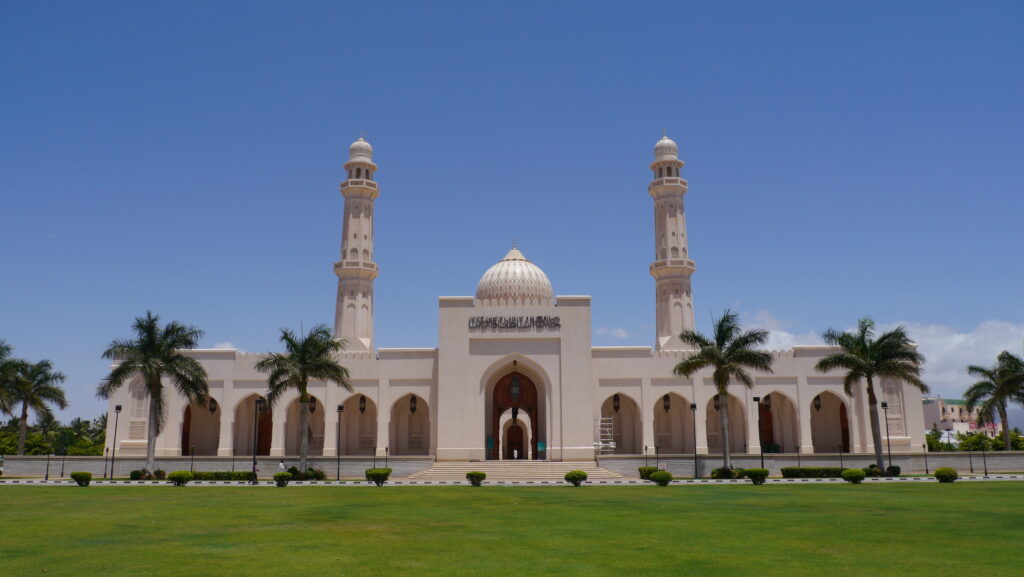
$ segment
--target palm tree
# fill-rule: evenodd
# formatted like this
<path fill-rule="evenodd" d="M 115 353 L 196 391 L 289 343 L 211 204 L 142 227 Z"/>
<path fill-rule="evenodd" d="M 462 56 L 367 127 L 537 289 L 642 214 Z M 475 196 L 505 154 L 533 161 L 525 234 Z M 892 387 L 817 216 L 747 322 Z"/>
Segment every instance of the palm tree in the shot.
<path fill-rule="evenodd" d="M 134 377 L 141 377 L 149 402 L 146 470 L 155 471 L 155 441 L 163 427 L 165 419 L 163 378 L 169 376 L 178 392 L 189 400 L 204 405 L 208 394 L 207 375 L 201 364 L 195 359 L 185 355 L 182 351 L 195 348 L 203 333 L 199 329 L 173 321 L 161 328 L 159 316 L 147 311 L 146 317 L 136 317 L 133 327 L 135 338 L 131 340 L 113 340 L 103 354 L 103 358 L 110 359 L 118 363 L 97 388 L 97 398 L 107 399 L 120 387 Z"/>
<path fill-rule="evenodd" d="M 309 437 L 309 416 L 308 405 L 311 399 L 307 389 L 310 378 L 331 382 L 352 391 L 348 370 L 335 360 L 334 354 L 344 348 L 344 341 L 334 339 L 325 325 L 321 324 L 312 328 L 308 334 L 299 336 L 287 329 L 281 329 L 280 341 L 285 345 L 285 353 L 269 353 L 267 357 L 256 363 L 255 367 L 259 372 L 269 373 L 267 401 L 268 408 L 272 407 L 288 389 L 293 388 L 299 392 L 300 436 L 300 471 L 305 472 L 307 468 Z"/>
<path fill-rule="evenodd" d="M 852 395 L 854 386 L 862 379 L 866 382 L 872 438 L 878 468 L 885 471 L 878 408 L 878 402 L 874 387 L 874 379 L 889 378 L 908 383 L 916 387 L 922 392 L 928 392 L 928 386 L 919 378 L 925 358 L 917 351 L 902 325 L 875 338 L 875 323 L 869 316 L 858 320 L 858 329 L 853 332 L 840 332 L 830 329 L 823 334 L 823 339 L 828 345 L 841 348 L 840 352 L 833 353 L 819 360 L 815 367 L 818 372 L 827 372 L 841 368 L 847 371 L 844 381 L 844 388 L 847 395 Z"/>
<path fill-rule="evenodd" d="M 981 379 L 969 387 L 965 393 L 966 408 L 970 412 L 977 406 L 979 410 L 978 425 L 994 422 L 994 417 L 997 413 L 1002 424 L 1005 450 L 1011 450 L 1010 431 L 1008 424 L 1007 408 L 1010 402 L 1024 404 L 1024 360 L 1004 350 L 998 355 L 996 365 L 990 368 L 974 365 L 967 366 L 968 375 Z"/>
<path fill-rule="evenodd" d="M 11 400 L 14 405 L 21 404 L 18 444 L 18 454 L 23 456 L 27 437 L 29 409 L 33 410 L 42 421 L 46 421 L 48 416 L 52 418 L 52 413 L 48 405 L 53 404 L 62 409 L 66 408 L 67 404 L 64 392 L 60 385 L 66 378 L 62 373 L 54 371 L 51 362 L 46 359 L 37 363 L 20 363 L 15 374 L 13 386 L 10 391 Z"/>
<path fill-rule="evenodd" d="M 723 457 L 723 467 L 731 469 L 729 442 L 728 386 L 733 379 L 738 380 L 749 388 L 753 386 L 753 379 L 747 369 L 773 374 L 773 357 L 769 353 L 757 350 L 758 346 L 765 344 L 769 335 L 768 330 L 758 329 L 743 332 L 738 321 L 738 315 L 727 309 L 721 318 L 714 322 L 714 339 L 692 330 L 685 330 L 680 335 L 681 340 L 697 349 L 693 355 L 675 366 L 674 374 L 688 378 L 703 368 L 714 367 L 712 378 L 718 395 Z"/>
<path fill-rule="evenodd" d="M 9 414 L 13 417 L 12 410 L 13 412 L 12 390 L 21 361 L 11 357 L 12 347 L 2 340 L 0 340 L 0 413 L 5 413 Z"/>

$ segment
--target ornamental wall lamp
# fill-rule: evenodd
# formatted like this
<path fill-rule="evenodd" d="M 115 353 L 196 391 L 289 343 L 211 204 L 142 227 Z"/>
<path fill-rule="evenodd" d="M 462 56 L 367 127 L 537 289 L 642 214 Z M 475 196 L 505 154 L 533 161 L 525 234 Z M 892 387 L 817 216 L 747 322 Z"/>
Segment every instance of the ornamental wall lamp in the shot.
<path fill-rule="evenodd" d="M 364 414 L 366 410 L 366 399 L 365 395 L 360 395 L 359 404 L 359 413 Z"/>
<path fill-rule="evenodd" d="M 410 397 L 410 401 L 409 406 L 411 414 L 415 414 L 417 410 L 417 397 L 414 395 Z"/>
<path fill-rule="evenodd" d="M 665 412 L 670 411 L 671 407 L 671 402 L 669 394 L 665 394 L 662 399 L 662 406 Z"/>
<path fill-rule="evenodd" d="M 620 395 L 616 393 L 612 398 L 612 405 L 613 409 L 617 414 L 620 410 L 621 406 L 621 402 Z"/>
<path fill-rule="evenodd" d="M 820 411 L 822 406 L 821 394 L 818 395 L 813 398 L 813 404 L 816 411 Z"/>

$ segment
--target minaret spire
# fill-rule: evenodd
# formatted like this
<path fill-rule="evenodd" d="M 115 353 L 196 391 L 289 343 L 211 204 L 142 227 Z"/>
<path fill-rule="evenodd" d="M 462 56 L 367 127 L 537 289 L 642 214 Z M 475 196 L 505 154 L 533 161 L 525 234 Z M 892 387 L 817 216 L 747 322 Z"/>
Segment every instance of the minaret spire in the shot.
<path fill-rule="evenodd" d="M 345 200 L 340 260 L 333 266 L 338 279 L 338 287 L 334 333 L 335 337 L 345 339 L 349 350 L 370 351 L 373 347 L 373 284 L 379 269 L 373 259 L 373 215 L 374 201 L 379 194 L 379 188 L 373 177 L 378 165 L 373 163 L 373 148 L 362 136 L 349 147 L 349 160 L 344 166 L 347 172 L 347 179 L 340 184 L 340 191 Z"/>
<path fill-rule="evenodd" d="M 680 350 L 688 347 L 678 338 L 682 330 L 693 330 L 694 322 L 690 277 L 695 270 L 695 263 L 689 259 L 686 234 L 684 199 L 688 186 L 687 181 L 680 176 L 680 170 L 685 164 L 678 159 L 678 148 L 675 142 L 668 138 L 666 131 L 655 147 L 655 160 L 650 166 L 653 172 L 653 178 L 647 189 L 654 200 L 655 216 L 655 258 L 650 267 L 650 272 L 656 281 L 656 311 L 657 339 L 656 346 L 658 350 Z"/>

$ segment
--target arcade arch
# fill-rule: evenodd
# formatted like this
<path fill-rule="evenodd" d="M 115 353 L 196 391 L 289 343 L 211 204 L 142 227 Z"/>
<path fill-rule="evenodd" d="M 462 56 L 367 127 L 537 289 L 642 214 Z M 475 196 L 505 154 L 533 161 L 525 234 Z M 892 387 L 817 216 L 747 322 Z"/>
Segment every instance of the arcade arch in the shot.
<path fill-rule="evenodd" d="M 694 434 L 694 419 L 689 400 L 676 393 L 668 393 L 658 397 L 652 409 L 654 413 L 654 433 L 655 443 L 660 454 L 678 454 L 693 453 L 695 445 Z"/>
<path fill-rule="evenodd" d="M 746 432 L 747 426 L 742 402 L 735 395 L 728 394 L 729 442 L 730 453 L 747 453 Z M 709 453 L 722 452 L 721 416 L 718 408 L 721 402 L 720 395 L 715 394 L 708 402 L 706 409 L 706 431 Z"/>
<path fill-rule="evenodd" d="M 827 390 L 812 398 L 811 405 L 811 428 L 813 449 L 815 453 L 834 453 L 840 450 L 845 453 L 850 451 L 849 421 L 846 403 L 837 395 Z"/>
<path fill-rule="evenodd" d="M 220 433 L 220 406 L 213 398 L 207 397 L 204 404 L 200 404 L 198 400 L 193 400 L 186 406 L 183 416 L 181 434 L 181 454 L 185 456 L 193 454 L 203 456 L 213 456 L 217 455 Z"/>
<path fill-rule="evenodd" d="M 340 424 L 341 432 L 340 446 L 341 450 L 340 454 L 344 456 L 368 456 L 374 454 L 377 446 L 377 408 L 373 400 L 362 394 L 354 394 L 344 401 Z"/>
<path fill-rule="evenodd" d="M 389 428 L 389 437 L 390 455 L 428 455 L 430 451 L 430 408 L 422 397 L 411 393 L 399 398 L 392 406 Z"/>
<path fill-rule="evenodd" d="M 301 439 L 301 420 L 300 410 L 309 410 L 308 428 L 305 433 L 308 437 L 308 456 L 322 456 L 325 439 L 325 406 L 315 397 L 309 394 L 310 404 L 302 404 L 299 398 L 295 398 L 288 406 L 286 413 L 285 428 L 285 454 L 290 455 L 299 455 Z"/>
<path fill-rule="evenodd" d="M 601 417 L 605 419 L 611 419 L 612 425 L 612 433 L 615 443 L 613 454 L 641 454 L 642 437 L 640 411 L 638 404 L 628 395 L 621 393 L 615 393 L 606 399 L 601 406 Z"/>
<path fill-rule="evenodd" d="M 256 455 L 269 455 L 273 430 L 273 422 L 272 411 L 264 407 L 256 420 L 256 400 L 264 398 L 259 395 L 253 394 L 246 397 L 237 403 L 234 413 L 233 440 L 233 454 L 239 456 L 253 454 L 254 434 L 255 434 Z"/>

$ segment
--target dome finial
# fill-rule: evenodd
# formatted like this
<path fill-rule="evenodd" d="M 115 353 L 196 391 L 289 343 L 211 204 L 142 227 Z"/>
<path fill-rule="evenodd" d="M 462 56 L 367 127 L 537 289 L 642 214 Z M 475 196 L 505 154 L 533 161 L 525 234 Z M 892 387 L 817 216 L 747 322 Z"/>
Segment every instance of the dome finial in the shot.
<path fill-rule="evenodd" d="M 667 129 L 665 128 L 663 128 L 663 138 L 667 138 Z"/>
<path fill-rule="evenodd" d="M 515 239 L 513 239 L 512 242 L 512 248 L 515 249 L 517 248 L 517 243 Z"/>

